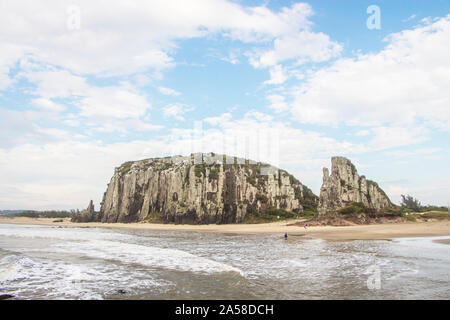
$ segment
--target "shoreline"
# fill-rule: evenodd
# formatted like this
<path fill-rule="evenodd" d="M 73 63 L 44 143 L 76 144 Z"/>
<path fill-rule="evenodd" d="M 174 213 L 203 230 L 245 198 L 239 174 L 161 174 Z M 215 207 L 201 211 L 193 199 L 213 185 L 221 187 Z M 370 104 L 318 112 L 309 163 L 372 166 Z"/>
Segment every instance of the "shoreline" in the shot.
<path fill-rule="evenodd" d="M 302 226 L 288 225 L 293 221 L 287 221 L 258 224 L 193 225 L 156 224 L 148 223 L 102 223 L 98 222 L 80 223 L 76 223 L 70 222 L 70 218 L 61 219 L 64 222 L 52 222 L 60 219 L 48 218 L 36 218 L 0 216 L 0 224 L 40 225 L 45 226 L 80 228 L 132 229 L 137 230 L 170 231 L 188 231 L 233 234 L 282 234 L 286 233 L 293 236 L 307 236 L 307 238 L 329 240 L 375 240 L 408 237 L 443 236 L 450 236 L 450 221 L 412 222 L 346 226 L 319 226 L 309 227 L 305 230 Z"/>

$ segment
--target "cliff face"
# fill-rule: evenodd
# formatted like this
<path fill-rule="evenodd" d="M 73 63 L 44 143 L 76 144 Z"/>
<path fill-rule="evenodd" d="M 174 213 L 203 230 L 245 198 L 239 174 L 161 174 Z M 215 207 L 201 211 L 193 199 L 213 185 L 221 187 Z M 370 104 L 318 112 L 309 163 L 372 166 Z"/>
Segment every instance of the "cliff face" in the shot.
<path fill-rule="evenodd" d="M 318 210 L 319 214 L 324 214 L 329 212 L 333 212 L 355 202 L 361 203 L 365 206 L 372 209 L 378 210 L 395 207 L 383 190 L 374 182 L 366 179 L 365 176 L 359 176 L 355 167 L 349 160 L 343 157 L 333 157 L 331 160 L 332 164 L 330 176 L 327 168 L 323 168 L 323 183 L 320 192 Z"/>
<path fill-rule="evenodd" d="M 264 213 L 268 208 L 275 208 L 293 212 L 303 212 L 303 204 L 312 205 L 317 204 L 317 197 L 307 188 L 286 172 L 271 166 L 242 159 L 212 154 L 193 154 L 187 157 L 156 158 L 133 162 L 128 162 L 116 169 L 103 198 L 99 219 L 103 222 L 134 222 L 144 220 L 157 213 L 164 222 L 187 223 L 193 224 L 206 223 L 241 223 L 248 212 Z"/>

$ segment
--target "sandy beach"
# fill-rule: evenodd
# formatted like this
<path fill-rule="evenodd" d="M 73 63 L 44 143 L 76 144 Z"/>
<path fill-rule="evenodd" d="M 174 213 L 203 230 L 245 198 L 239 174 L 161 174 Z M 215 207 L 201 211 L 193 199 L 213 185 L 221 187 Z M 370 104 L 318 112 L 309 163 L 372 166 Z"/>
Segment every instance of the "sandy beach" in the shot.
<path fill-rule="evenodd" d="M 20 224 L 73 227 L 128 229 L 179 231 L 213 232 L 224 233 L 251 234 L 274 234 L 278 233 L 283 234 L 286 232 L 290 235 L 295 236 L 305 236 L 311 238 L 320 238 L 326 240 L 388 239 L 402 237 L 441 236 L 450 236 L 450 221 L 418 222 L 382 224 L 347 226 L 320 226 L 304 228 L 300 226 L 287 225 L 287 221 L 261 224 L 238 224 L 216 225 L 184 225 L 162 224 L 140 223 L 99 223 L 95 222 L 89 223 L 72 223 L 68 217 L 61 222 L 52 222 L 60 219 L 46 218 L 6 217 L 0 217 L 0 224 Z M 289 221 L 290 224 L 295 221 Z"/>

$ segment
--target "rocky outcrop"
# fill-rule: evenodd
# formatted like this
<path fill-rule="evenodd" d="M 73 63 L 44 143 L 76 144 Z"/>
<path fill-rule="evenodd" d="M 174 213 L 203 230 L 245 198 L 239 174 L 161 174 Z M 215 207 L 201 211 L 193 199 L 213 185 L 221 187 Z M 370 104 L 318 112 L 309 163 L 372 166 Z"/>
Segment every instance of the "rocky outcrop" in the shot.
<path fill-rule="evenodd" d="M 92 200 L 91 200 L 87 208 L 80 213 L 73 216 L 71 220 L 73 222 L 89 222 L 98 221 L 99 219 L 99 215 L 95 211 L 94 205 Z"/>
<path fill-rule="evenodd" d="M 163 158 L 155 158 L 126 163 L 116 169 L 103 198 L 99 218 L 103 222 L 133 222 L 145 220 L 154 215 L 158 216 L 164 222 L 198 224 L 219 223 L 241 223 L 248 214 L 263 214 L 269 209 L 281 209 L 289 212 L 300 213 L 306 208 L 317 207 L 318 197 L 291 175 L 268 164 L 258 163 L 249 160 L 210 153 L 206 154 L 199 153 L 184 157 L 179 156 Z"/>
<path fill-rule="evenodd" d="M 353 203 L 362 203 L 365 207 L 379 211 L 380 210 L 394 207 L 390 200 L 383 190 L 374 182 L 366 179 L 365 176 L 359 176 L 355 167 L 349 160 L 343 157 L 332 157 L 331 175 L 330 176 L 327 168 L 323 168 L 323 183 L 320 192 L 318 210 L 319 214 L 323 214 L 336 211 Z"/>

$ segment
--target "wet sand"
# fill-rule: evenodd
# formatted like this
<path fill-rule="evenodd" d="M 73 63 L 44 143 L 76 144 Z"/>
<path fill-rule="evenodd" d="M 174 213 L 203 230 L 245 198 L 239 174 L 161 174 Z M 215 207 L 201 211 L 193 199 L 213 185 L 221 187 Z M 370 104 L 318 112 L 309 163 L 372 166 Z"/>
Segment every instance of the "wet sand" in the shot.
<path fill-rule="evenodd" d="M 444 244 L 450 244 L 450 239 L 442 239 L 438 240 L 434 240 L 434 242 Z"/>
<path fill-rule="evenodd" d="M 212 232 L 225 233 L 250 234 L 283 234 L 286 232 L 290 235 L 305 236 L 311 238 L 318 238 L 326 240 L 352 240 L 375 239 L 387 239 L 403 237 L 440 236 L 450 236 L 450 221 L 418 222 L 347 226 L 318 226 L 305 228 L 301 226 L 287 226 L 287 221 L 261 224 L 237 224 L 215 225 L 183 225 L 163 224 L 141 223 L 100 223 L 96 222 L 86 223 L 72 223 L 69 218 L 62 219 L 62 222 L 52 222 L 61 219 L 45 218 L 7 217 L 2 216 L 0 219 L 0 224 L 21 224 L 72 227 L 105 228 L 124 229 L 182 231 Z M 296 221 L 290 220 L 289 224 Z"/>

